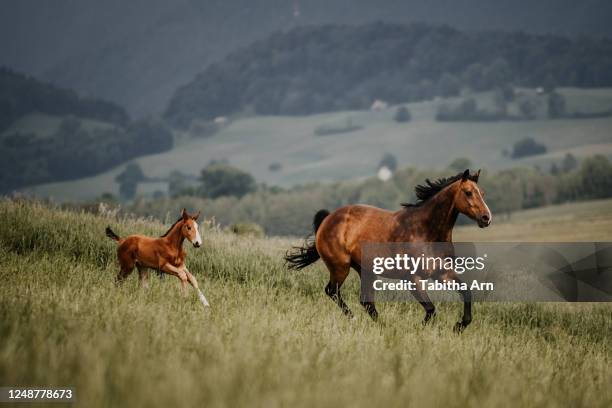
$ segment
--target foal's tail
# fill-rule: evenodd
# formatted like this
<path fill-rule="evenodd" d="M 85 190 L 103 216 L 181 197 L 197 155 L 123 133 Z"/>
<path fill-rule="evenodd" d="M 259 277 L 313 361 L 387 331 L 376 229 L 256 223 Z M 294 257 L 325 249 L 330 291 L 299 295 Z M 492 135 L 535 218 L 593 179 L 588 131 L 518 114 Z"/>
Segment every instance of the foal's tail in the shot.
<path fill-rule="evenodd" d="M 121 238 L 116 234 L 114 233 L 110 227 L 111 226 L 107 226 L 105 230 L 105 232 L 106 236 L 118 242 L 119 242 Z"/>
<path fill-rule="evenodd" d="M 292 249 L 288 250 L 284 258 L 289 270 L 300 270 L 317 261 L 320 257 L 315 245 L 315 240 L 317 231 L 323 221 L 330 213 L 329 211 L 322 209 L 317 212 L 314 217 L 313 222 L 314 237 L 310 238 L 307 238 L 304 245 L 300 247 L 293 247 Z"/>

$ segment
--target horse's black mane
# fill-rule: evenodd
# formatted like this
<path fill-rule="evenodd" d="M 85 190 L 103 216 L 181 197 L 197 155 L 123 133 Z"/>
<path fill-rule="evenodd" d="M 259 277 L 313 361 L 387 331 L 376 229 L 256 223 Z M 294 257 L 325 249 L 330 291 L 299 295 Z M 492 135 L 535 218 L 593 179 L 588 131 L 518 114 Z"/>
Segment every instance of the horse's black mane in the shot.
<path fill-rule="evenodd" d="M 159 237 L 166 237 L 170 232 L 179 222 L 183 220 L 183 219 L 182 215 L 177 221 L 173 223 L 171 227 L 162 235 Z"/>
<path fill-rule="evenodd" d="M 443 189 L 463 177 L 463 171 L 454 176 L 440 178 L 432 182 L 428 179 L 424 180 L 426 184 L 420 184 L 415 187 L 415 193 L 417 197 L 417 203 L 400 203 L 404 207 L 413 207 L 420 206 Z M 475 182 L 478 182 L 478 175 L 469 175 L 468 179 Z"/>

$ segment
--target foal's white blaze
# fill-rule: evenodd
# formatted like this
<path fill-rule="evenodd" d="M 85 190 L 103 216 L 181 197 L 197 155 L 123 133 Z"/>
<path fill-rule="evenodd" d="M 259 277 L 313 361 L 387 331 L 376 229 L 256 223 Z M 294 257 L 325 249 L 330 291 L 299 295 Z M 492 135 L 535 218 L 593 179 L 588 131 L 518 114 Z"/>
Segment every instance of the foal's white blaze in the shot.
<path fill-rule="evenodd" d="M 196 233 L 196 238 L 195 236 L 194 244 L 196 244 L 201 245 L 202 243 L 201 235 L 200 234 L 198 224 L 194 222 L 195 229 Z"/>

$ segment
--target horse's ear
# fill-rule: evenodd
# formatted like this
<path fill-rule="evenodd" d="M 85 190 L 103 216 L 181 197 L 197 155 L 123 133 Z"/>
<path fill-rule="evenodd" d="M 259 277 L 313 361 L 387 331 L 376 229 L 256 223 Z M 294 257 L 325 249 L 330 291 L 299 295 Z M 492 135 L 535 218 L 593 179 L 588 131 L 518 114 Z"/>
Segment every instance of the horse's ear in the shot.
<path fill-rule="evenodd" d="M 192 217 L 193 220 L 197 220 L 200 214 L 200 211 L 199 211 L 194 215 Z"/>
<path fill-rule="evenodd" d="M 479 169 L 476 173 L 474 177 L 474 181 L 477 182 L 478 182 L 480 173 L 481 173 L 481 169 Z"/>
<path fill-rule="evenodd" d="M 181 214 L 182 218 L 185 220 L 186 220 L 190 217 L 189 216 L 185 208 L 183 208 Z"/>
<path fill-rule="evenodd" d="M 466 169 L 463 173 L 462 177 L 462 181 L 464 181 L 468 180 L 468 179 L 470 175 L 469 169 Z"/>

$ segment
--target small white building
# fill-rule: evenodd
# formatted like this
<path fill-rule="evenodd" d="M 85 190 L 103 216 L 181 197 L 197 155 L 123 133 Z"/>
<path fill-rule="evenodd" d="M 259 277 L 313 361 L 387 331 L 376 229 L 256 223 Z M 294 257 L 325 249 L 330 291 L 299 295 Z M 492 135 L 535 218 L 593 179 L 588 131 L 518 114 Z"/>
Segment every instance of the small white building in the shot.
<path fill-rule="evenodd" d="M 377 176 L 381 181 L 385 182 L 389 180 L 393 176 L 393 172 L 386 166 L 381 166 L 377 172 Z"/>
<path fill-rule="evenodd" d="M 388 108 L 388 106 L 387 102 L 377 99 L 372 104 L 370 110 L 373 111 L 380 111 L 384 110 Z"/>

